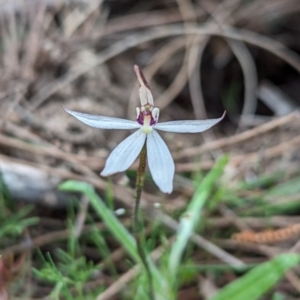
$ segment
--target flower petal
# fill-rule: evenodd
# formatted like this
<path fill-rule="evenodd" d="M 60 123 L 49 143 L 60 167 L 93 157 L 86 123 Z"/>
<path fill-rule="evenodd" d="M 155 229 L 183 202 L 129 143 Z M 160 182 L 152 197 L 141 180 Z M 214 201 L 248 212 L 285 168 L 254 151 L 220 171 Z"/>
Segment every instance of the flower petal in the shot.
<path fill-rule="evenodd" d="M 154 128 L 160 130 L 169 132 L 186 133 L 193 133 L 202 132 L 210 128 L 219 122 L 224 118 L 226 112 L 225 111 L 222 117 L 217 119 L 197 120 L 192 120 L 174 121 L 159 123 L 154 126 Z"/>
<path fill-rule="evenodd" d="M 70 114 L 83 123 L 88 125 L 92 127 L 104 129 L 135 129 L 140 127 L 140 123 L 139 125 L 137 121 L 134 121 L 123 119 L 111 117 L 93 115 L 89 114 L 82 113 L 70 110 L 64 108 L 65 111 Z"/>
<path fill-rule="evenodd" d="M 149 168 L 152 175 L 154 181 L 161 191 L 165 193 L 171 193 L 173 189 L 173 180 L 175 171 L 175 167 L 173 159 L 169 150 L 167 146 L 163 140 L 157 132 L 154 130 L 147 135 L 147 155 Z"/>
<path fill-rule="evenodd" d="M 120 172 L 124 171 L 130 167 L 133 163 L 139 154 L 145 142 L 146 136 L 140 129 L 132 134 L 119 144 L 112 152 L 109 156 L 106 162 L 104 170 L 101 173 L 102 176 L 108 176 Z"/>

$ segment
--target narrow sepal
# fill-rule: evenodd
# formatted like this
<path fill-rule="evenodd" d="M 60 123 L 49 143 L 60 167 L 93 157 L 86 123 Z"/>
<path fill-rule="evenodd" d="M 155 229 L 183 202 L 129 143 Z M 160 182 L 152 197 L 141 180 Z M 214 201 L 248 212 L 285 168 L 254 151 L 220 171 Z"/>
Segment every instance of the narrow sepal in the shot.
<path fill-rule="evenodd" d="M 219 122 L 224 118 L 226 112 L 225 111 L 222 117 L 217 119 L 197 120 L 190 120 L 174 121 L 158 123 L 154 126 L 156 128 L 155 129 L 169 132 L 184 133 L 193 133 L 202 132 L 209 129 L 210 128 L 215 125 Z"/>
<path fill-rule="evenodd" d="M 70 110 L 63 108 L 65 111 L 83 123 L 89 126 L 97 128 L 106 129 L 135 129 L 140 127 L 140 125 L 135 121 L 111 117 L 101 116 L 82 113 Z"/>

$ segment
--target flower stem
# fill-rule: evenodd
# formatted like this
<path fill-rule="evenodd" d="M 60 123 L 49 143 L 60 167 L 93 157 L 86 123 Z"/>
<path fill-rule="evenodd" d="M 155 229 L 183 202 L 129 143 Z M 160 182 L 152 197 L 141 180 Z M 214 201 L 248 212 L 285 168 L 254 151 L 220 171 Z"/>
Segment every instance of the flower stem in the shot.
<path fill-rule="evenodd" d="M 136 187 L 136 194 L 134 210 L 133 215 L 133 230 L 137 245 L 137 249 L 142 262 L 145 268 L 147 275 L 149 283 L 149 295 L 151 300 L 155 300 L 154 294 L 153 281 L 151 271 L 147 259 L 147 255 L 143 248 L 144 234 L 144 230 L 140 230 L 139 213 L 140 201 L 144 183 L 145 172 L 146 168 L 146 159 L 147 153 L 146 144 L 144 144 L 139 156 L 139 165 L 137 174 Z"/>

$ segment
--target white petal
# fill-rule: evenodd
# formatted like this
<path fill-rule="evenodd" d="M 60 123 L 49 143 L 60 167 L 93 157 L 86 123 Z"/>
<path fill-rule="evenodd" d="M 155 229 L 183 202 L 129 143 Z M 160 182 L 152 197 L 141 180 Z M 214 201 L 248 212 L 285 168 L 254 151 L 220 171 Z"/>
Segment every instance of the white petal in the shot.
<path fill-rule="evenodd" d="M 222 117 L 217 119 L 197 120 L 192 120 L 174 121 L 159 123 L 154 126 L 154 128 L 160 130 L 169 132 L 186 133 L 193 133 L 202 132 L 210 128 L 219 122 L 224 118 L 225 114 L 225 111 Z"/>
<path fill-rule="evenodd" d="M 154 130 L 147 135 L 147 155 L 149 168 L 152 175 L 154 181 L 161 191 L 165 193 L 171 193 L 173 189 L 173 180 L 175 171 L 175 167 L 173 159 L 169 150 L 167 146 L 163 140 L 157 132 Z"/>
<path fill-rule="evenodd" d="M 78 112 L 69 110 L 64 108 L 65 111 L 70 114 L 83 123 L 88 125 L 92 127 L 104 129 L 135 129 L 140 127 L 140 123 L 139 125 L 137 121 L 134 121 L 123 119 L 111 117 L 92 115 Z"/>
<path fill-rule="evenodd" d="M 120 172 L 124 171 L 130 167 L 133 163 L 139 154 L 145 142 L 146 136 L 140 129 L 132 134 L 119 144 L 112 152 L 109 156 L 106 162 L 104 170 L 101 173 L 102 176 L 108 176 Z"/>

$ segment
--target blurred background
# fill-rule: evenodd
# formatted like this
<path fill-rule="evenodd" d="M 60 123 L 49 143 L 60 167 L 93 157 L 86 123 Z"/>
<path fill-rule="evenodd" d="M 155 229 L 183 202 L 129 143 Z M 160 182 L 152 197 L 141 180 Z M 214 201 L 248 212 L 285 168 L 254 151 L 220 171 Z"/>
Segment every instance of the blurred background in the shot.
<path fill-rule="evenodd" d="M 299 170 L 300 162 L 300 124 L 298 111 L 300 103 L 300 0 L 148 0 L 0 0 L 0 160 L 2 207 L 2 223 L 9 216 L 14 216 L 16 206 L 24 208 L 28 204 L 35 204 L 31 217 L 38 216 L 45 220 L 29 232 L 24 224 L 17 235 L 6 237 L 0 248 L 8 253 L 17 240 L 46 234 L 51 229 L 63 228 L 62 219 L 66 218 L 68 205 L 73 202 L 73 196 L 57 191 L 57 185 L 65 179 L 74 179 L 92 183 L 101 195 L 107 195 L 108 182 L 99 176 L 108 155 L 115 146 L 129 134 L 125 131 L 108 131 L 89 128 L 65 113 L 61 106 L 78 111 L 135 120 L 135 107 L 139 105 L 137 80 L 132 67 L 137 63 L 143 70 L 152 90 L 156 106 L 160 108 L 160 120 L 201 119 L 220 117 L 226 109 L 226 118 L 211 130 L 198 135 L 168 133 L 162 134 L 173 155 L 176 165 L 174 193 L 168 196 L 160 194 L 149 178 L 146 184 L 145 198 L 148 203 L 160 203 L 169 214 L 185 207 L 194 190 L 193 173 L 202 174 L 211 169 L 218 157 L 225 153 L 229 153 L 229 161 L 224 172 L 224 184 L 234 190 L 242 181 L 246 190 L 235 190 L 235 197 L 247 202 L 247 206 L 231 207 L 231 213 L 224 207 L 215 206 L 212 215 L 216 218 L 202 234 L 209 234 L 212 226 L 226 227 L 229 233 L 246 228 L 237 226 L 233 219 L 255 205 L 252 196 L 263 198 L 268 189 L 284 185 L 274 197 L 266 198 L 268 209 L 258 205 L 253 213 L 261 222 L 248 220 L 247 224 L 258 230 L 266 229 L 265 214 L 284 216 L 284 221 L 269 219 L 272 229 L 298 223 L 300 186 Z M 131 202 L 130 186 L 134 186 L 135 164 L 127 173 L 114 176 L 111 180 L 117 207 L 129 207 Z M 51 252 L 55 246 L 48 241 L 48 245 L 32 243 L 31 248 L 41 247 Z M 287 281 L 281 287 L 285 293 L 292 287 L 299 292 L 299 283 L 294 285 Z M 52 289 L 37 285 L 37 294 L 41 296 Z M 238 246 L 229 243 L 219 245 L 231 249 Z M 95 259 L 92 249 L 89 255 Z M 17 252 L 23 252 L 22 246 Z"/>

